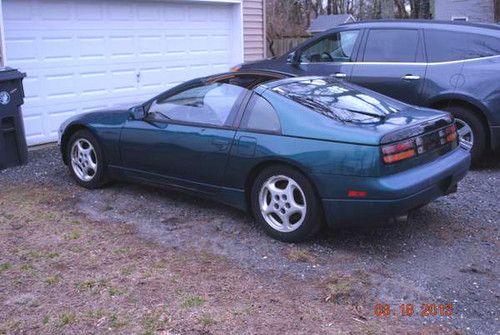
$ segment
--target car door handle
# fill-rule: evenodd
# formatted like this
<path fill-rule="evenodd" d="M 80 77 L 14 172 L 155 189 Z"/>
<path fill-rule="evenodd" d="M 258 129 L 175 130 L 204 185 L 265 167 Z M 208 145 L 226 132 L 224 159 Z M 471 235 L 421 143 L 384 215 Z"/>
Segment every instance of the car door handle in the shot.
<path fill-rule="evenodd" d="M 212 145 L 216 147 L 218 151 L 225 151 L 229 146 L 230 141 L 228 140 L 216 139 L 218 140 L 212 140 Z"/>
<path fill-rule="evenodd" d="M 345 78 L 347 75 L 345 73 L 339 72 L 337 72 L 332 75 L 332 76 L 336 78 Z"/>
<path fill-rule="evenodd" d="M 407 74 L 406 75 L 401 78 L 401 79 L 406 80 L 416 80 L 420 79 L 420 76 L 417 75 Z"/>

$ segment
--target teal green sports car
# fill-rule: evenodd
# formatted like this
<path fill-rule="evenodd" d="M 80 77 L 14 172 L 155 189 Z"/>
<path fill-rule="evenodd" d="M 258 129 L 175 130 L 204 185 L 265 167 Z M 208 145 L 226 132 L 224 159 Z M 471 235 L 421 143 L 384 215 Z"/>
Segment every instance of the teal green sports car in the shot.
<path fill-rule="evenodd" d="M 252 213 L 268 234 L 283 241 L 298 241 L 311 237 L 326 224 L 331 227 L 350 226 L 402 215 L 456 189 L 457 184 L 467 173 L 470 163 L 470 154 L 459 146 L 453 118 L 446 112 L 411 106 L 363 88 L 329 77 L 294 77 L 270 71 L 250 71 L 216 75 L 186 82 L 130 109 L 93 112 L 76 116 L 63 123 L 59 135 L 62 157 L 75 181 L 86 188 L 97 188 L 114 178 L 174 188 L 219 201 Z"/>

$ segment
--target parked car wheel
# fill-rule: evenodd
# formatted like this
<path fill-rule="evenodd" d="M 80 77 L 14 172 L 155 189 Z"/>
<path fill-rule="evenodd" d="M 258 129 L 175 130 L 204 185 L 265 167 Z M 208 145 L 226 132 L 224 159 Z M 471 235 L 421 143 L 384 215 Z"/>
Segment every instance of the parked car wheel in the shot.
<path fill-rule="evenodd" d="M 72 135 L 68 143 L 67 148 L 68 165 L 70 173 L 77 183 L 83 187 L 91 189 L 101 187 L 107 182 L 106 167 L 104 157 L 98 141 L 90 131 L 86 130 L 79 130 Z"/>
<path fill-rule="evenodd" d="M 472 160 L 473 163 L 477 163 L 484 153 L 486 146 L 486 130 L 481 120 L 474 112 L 459 106 L 451 106 L 444 109 L 451 113 L 455 118 L 457 129 L 461 146 L 470 151 Z"/>
<path fill-rule="evenodd" d="M 253 184 L 251 193 L 252 211 L 257 222 L 263 227 L 267 234 L 274 238 L 287 242 L 298 242 L 309 238 L 319 231 L 323 224 L 323 216 L 319 200 L 313 187 L 309 181 L 299 172 L 289 167 L 280 165 L 275 165 L 265 169 L 258 175 Z"/>

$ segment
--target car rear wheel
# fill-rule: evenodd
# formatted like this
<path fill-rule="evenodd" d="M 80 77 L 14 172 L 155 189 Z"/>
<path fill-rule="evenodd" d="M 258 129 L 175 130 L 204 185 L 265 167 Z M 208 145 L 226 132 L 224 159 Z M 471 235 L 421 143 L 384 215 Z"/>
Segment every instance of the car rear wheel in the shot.
<path fill-rule="evenodd" d="M 474 112 L 459 106 L 451 106 L 444 109 L 451 113 L 455 118 L 457 128 L 457 132 L 459 136 L 460 145 L 464 148 L 470 151 L 473 164 L 474 163 L 478 163 L 485 151 L 486 147 L 486 129 L 481 120 Z"/>
<path fill-rule="evenodd" d="M 79 130 L 72 135 L 67 146 L 68 150 L 67 154 L 68 160 L 68 165 L 70 173 L 77 183 L 83 187 L 91 189 L 100 187 L 107 182 L 106 168 L 103 154 L 99 143 L 93 134 L 87 130 Z"/>
<path fill-rule="evenodd" d="M 300 172 L 286 166 L 276 165 L 265 169 L 258 175 L 254 182 L 251 195 L 252 209 L 255 219 L 264 229 L 268 235 L 279 240 L 287 242 L 296 242 L 305 240 L 311 237 L 320 230 L 323 224 L 322 210 L 316 193 L 311 184 Z"/>

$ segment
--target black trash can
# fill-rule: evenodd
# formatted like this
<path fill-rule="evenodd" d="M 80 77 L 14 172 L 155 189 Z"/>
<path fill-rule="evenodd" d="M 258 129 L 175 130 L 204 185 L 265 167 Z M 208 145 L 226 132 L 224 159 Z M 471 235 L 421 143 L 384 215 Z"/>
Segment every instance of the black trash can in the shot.
<path fill-rule="evenodd" d="M 24 93 L 22 81 L 26 75 L 15 69 L 4 67 L 0 69 L 0 170 L 10 167 L 25 164 L 27 161 L 27 146 L 25 136 L 21 107 L 24 101 Z"/>

